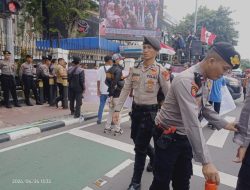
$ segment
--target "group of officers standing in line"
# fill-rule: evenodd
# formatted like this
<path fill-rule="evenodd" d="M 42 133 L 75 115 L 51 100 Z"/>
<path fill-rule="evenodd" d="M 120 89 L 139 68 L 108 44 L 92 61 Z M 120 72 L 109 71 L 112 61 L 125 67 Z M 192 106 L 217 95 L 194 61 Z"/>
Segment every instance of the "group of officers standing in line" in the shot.
<path fill-rule="evenodd" d="M 26 105 L 33 106 L 30 100 L 30 90 L 32 90 L 36 103 L 36 105 L 41 105 L 46 102 L 50 103 L 51 101 L 58 109 L 58 103 L 64 99 L 65 95 L 64 86 L 68 86 L 69 94 L 70 106 L 71 114 L 76 118 L 80 117 L 80 111 L 82 103 L 82 95 L 85 89 L 84 70 L 79 66 L 81 61 L 80 57 L 73 57 L 72 66 L 67 70 L 67 64 L 63 58 L 56 59 L 52 59 L 52 55 L 44 56 L 42 58 L 42 62 L 37 64 L 36 67 L 33 63 L 33 59 L 31 55 L 26 55 L 26 61 L 20 66 L 19 75 L 21 83 L 23 87 L 24 94 L 25 100 Z M 9 93 L 11 93 L 13 103 L 15 107 L 21 107 L 18 101 L 16 90 L 16 78 L 17 66 L 13 60 L 11 60 L 11 52 L 7 51 L 3 51 L 4 59 L 0 62 L 1 78 L 1 83 L 3 94 L 5 108 L 11 108 L 10 98 Z M 56 83 L 53 90 L 57 95 L 57 86 L 59 90 L 59 95 L 54 99 L 50 95 L 50 77 Z M 43 93 L 38 93 L 37 81 L 42 79 Z M 39 97 L 39 94 L 43 94 L 45 97 Z M 66 78 L 66 85 L 65 83 Z"/>
<path fill-rule="evenodd" d="M 133 175 L 128 190 L 141 190 L 141 180 L 145 164 L 146 156 L 150 156 L 150 164 L 152 165 L 154 177 L 149 190 L 169 190 L 170 181 L 174 190 L 186 190 L 190 189 L 190 179 L 193 174 L 192 165 L 192 159 L 202 164 L 202 171 L 206 181 L 219 185 L 220 181 L 218 170 L 214 166 L 203 135 L 201 125 L 201 119 L 205 118 L 219 130 L 223 128 L 235 132 L 234 142 L 240 145 L 238 151 L 236 162 L 240 162 L 244 159 L 238 178 L 237 190 L 246 190 L 250 189 L 249 179 L 250 153 L 249 147 L 250 137 L 250 125 L 249 123 L 250 111 L 246 106 L 243 108 L 239 123 L 230 123 L 223 119 L 214 111 L 212 106 L 208 101 L 210 87 L 207 80 L 215 80 L 219 78 L 230 70 L 240 67 L 240 55 L 231 44 L 224 42 L 215 43 L 208 52 L 205 58 L 195 65 L 184 71 L 174 78 L 170 86 L 169 74 L 160 64 L 156 63 L 155 59 L 160 49 L 160 43 L 157 39 L 150 37 L 145 37 L 143 45 L 143 62 L 142 62 L 130 69 L 129 75 L 125 82 L 115 106 L 112 118 L 114 126 L 120 122 L 120 113 L 128 95 L 133 91 L 133 99 L 131 119 L 131 136 L 135 145 L 135 158 Z M 157 96 L 160 88 L 166 98 L 161 106 L 157 103 Z M 152 136 L 154 141 L 154 150 L 150 144 Z"/>

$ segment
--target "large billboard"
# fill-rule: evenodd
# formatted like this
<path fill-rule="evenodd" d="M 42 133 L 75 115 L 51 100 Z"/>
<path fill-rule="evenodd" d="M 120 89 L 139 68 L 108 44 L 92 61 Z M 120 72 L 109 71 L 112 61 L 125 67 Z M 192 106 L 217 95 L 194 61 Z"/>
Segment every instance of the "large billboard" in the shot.
<path fill-rule="evenodd" d="M 156 37 L 161 35 L 160 28 L 160 19 L 162 16 L 163 4 L 163 0 L 100 0 L 100 16 L 101 20 L 99 28 L 99 32 L 101 36 L 110 37 L 115 37 L 119 38 L 119 36 L 137 37 L 148 36 L 154 36 Z"/>

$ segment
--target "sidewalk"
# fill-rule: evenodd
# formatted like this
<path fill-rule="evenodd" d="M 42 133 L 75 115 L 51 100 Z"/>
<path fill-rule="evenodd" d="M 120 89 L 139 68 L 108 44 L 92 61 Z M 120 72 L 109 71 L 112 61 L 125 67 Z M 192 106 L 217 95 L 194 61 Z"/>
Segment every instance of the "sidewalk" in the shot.
<path fill-rule="evenodd" d="M 79 118 L 75 120 L 70 114 L 70 109 L 62 109 L 59 105 L 59 108 L 54 107 L 50 107 L 47 103 L 43 105 L 28 106 L 24 105 L 19 108 L 14 107 L 10 109 L 4 107 L 0 107 L 0 143 L 19 138 L 29 135 L 39 133 L 53 129 L 70 125 L 74 124 L 79 122 Z M 98 103 L 83 102 L 82 109 L 82 114 L 85 120 L 96 118 L 99 105 Z M 106 106 L 104 111 L 109 111 Z"/>

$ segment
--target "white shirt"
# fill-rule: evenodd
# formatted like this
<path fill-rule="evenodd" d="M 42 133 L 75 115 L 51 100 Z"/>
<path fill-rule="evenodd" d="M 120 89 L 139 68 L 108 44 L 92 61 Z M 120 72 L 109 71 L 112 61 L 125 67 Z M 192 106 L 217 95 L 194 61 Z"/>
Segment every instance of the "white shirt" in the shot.
<path fill-rule="evenodd" d="M 97 75 L 97 81 L 100 81 L 100 90 L 101 94 L 108 94 L 108 87 L 105 83 L 106 77 L 106 73 L 104 67 L 105 66 L 101 66 L 98 70 Z M 105 64 L 106 71 L 112 66 L 106 65 Z"/>

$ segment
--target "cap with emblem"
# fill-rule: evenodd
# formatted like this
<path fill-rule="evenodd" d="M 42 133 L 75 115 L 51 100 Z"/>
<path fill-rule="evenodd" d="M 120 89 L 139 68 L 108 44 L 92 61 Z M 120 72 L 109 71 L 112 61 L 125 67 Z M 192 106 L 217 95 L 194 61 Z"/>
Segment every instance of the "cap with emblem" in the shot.
<path fill-rule="evenodd" d="M 122 60 L 126 58 L 121 55 L 122 54 L 117 53 L 112 55 L 112 60 L 116 61 L 117 60 Z"/>
<path fill-rule="evenodd" d="M 73 59 L 72 63 L 77 64 L 79 64 L 81 62 L 81 58 L 77 56 L 73 56 L 72 59 Z"/>
<path fill-rule="evenodd" d="M 231 65 L 234 68 L 232 69 L 237 69 L 240 65 L 240 55 L 235 49 L 232 44 L 225 42 L 216 42 L 211 48 L 222 57 L 224 61 Z"/>
<path fill-rule="evenodd" d="M 11 52 L 7 50 L 4 50 L 3 53 L 5 55 L 11 55 Z"/>
<path fill-rule="evenodd" d="M 143 44 L 145 45 L 146 44 L 150 45 L 157 51 L 158 51 L 162 48 L 160 46 L 160 42 L 157 38 L 151 37 L 144 37 L 144 40 Z"/>

